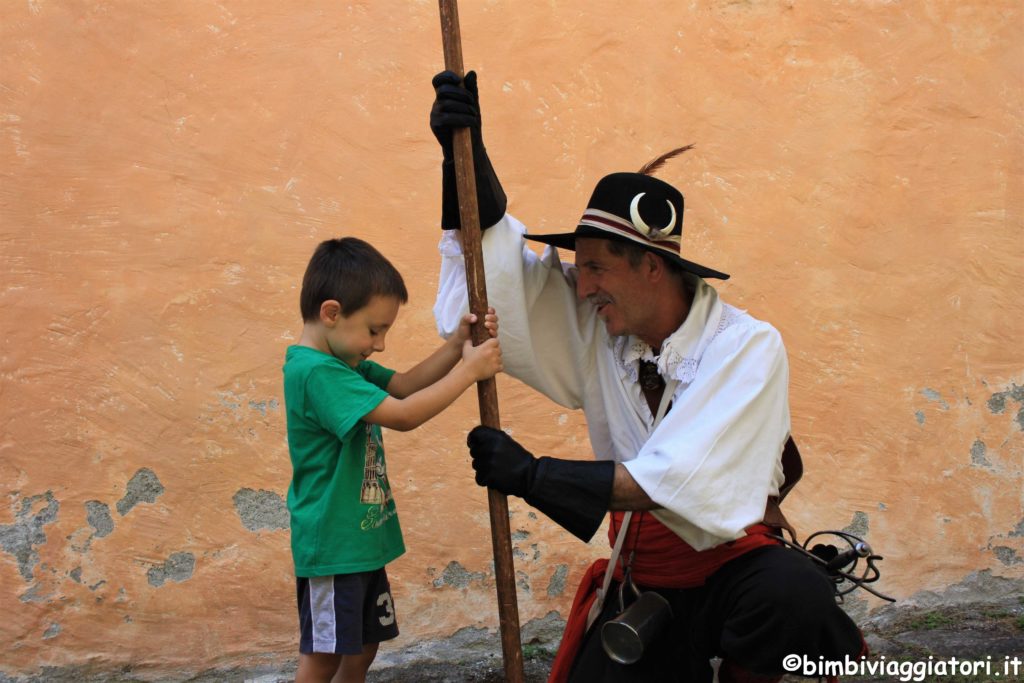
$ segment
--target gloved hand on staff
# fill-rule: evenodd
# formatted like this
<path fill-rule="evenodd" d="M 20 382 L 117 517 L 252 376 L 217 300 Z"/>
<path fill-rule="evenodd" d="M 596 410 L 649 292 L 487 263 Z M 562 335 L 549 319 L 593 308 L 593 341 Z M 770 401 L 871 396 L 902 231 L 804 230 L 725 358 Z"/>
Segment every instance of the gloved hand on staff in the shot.
<path fill-rule="evenodd" d="M 493 168 L 482 139 L 479 100 L 476 73 L 470 70 L 462 80 L 453 71 L 441 71 L 431 80 L 435 91 L 435 98 L 430 115 L 430 126 L 442 149 L 443 154 L 442 173 L 442 228 L 446 230 L 461 228 L 455 170 L 454 143 L 454 130 L 458 128 L 469 128 L 472 142 L 474 171 L 481 229 L 485 229 L 498 222 L 504 214 L 507 206 L 507 198 Z"/>
<path fill-rule="evenodd" d="M 614 481 L 615 463 L 610 461 L 576 461 L 546 457 L 536 458 L 511 437 L 502 431 L 481 425 L 473 429 L 467 437 L 477 484 L 520 497 L 574 535 L 586 542 L 590 540 L 599 527 L 608 510 Z"/>

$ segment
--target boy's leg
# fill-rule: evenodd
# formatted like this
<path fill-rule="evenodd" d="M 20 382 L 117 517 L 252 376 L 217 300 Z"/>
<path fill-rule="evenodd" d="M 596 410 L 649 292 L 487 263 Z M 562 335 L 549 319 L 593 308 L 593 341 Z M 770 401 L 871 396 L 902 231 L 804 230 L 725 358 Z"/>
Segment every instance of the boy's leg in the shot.
<path fill-rule="evenodd" d="M 344 655 L 339 668 L 331 683 L 365 683 L 367 672 L 374 659 L 378 649 L 379 643 L 369 643 L 363 646 L 363 651 L 357 655 Z"/>
<path fill-rule="evenodd" d="M 312 678 L 308 680 L 356 682 L 362 682 L 376 654 L 379 642 L 395 638 L 399 633 L 386 572 L 382 569 L 374 571 L 297 580 L 297 593 L 300 621 L 300 671 L 325 678 Z"/>
<path fill-rule="evenodd" d="M 323 577 L 297 578 L 296 584 L 300 631 L 300 652 L 296 683 L 329 683 L 340 673 L 343 660 L 348 657 L 360 658 L 364 652 L 361 635 L 363 591 L 365 581 L 358 573 Z"/>
<path fill-rule="evenodd" d="M 295 683 L 328 683 L 340 670 L 340 666 L 343 656 L 329 653 L 300 653 Z"/>
<path fill-rule="evenodd" d="M 362 650 L 357 654 L 344 654 L 338 673 L 331 683 L 364 683 L 368 670 L 376 655 L 380 642 L 398 637 L 398 627 L 389 583 L 385 568 L 378 570 L 358 574 L 362 596 L 361 633 Z"/>

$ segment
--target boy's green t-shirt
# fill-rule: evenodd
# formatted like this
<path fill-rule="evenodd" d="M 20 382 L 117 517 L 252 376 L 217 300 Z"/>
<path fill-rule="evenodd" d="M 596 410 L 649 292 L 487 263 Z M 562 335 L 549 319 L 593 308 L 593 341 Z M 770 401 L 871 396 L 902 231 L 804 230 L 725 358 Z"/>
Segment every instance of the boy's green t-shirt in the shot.
<path fill-rule="evenodd" d="M 367 571 L 381 568 L 404 553 L 405 548 L 387 474 L 380 426 L 363 422 L 361 418 L 378 406 L 388 395 L 385 388 L 395 372 L 370 361 L 362 361 L 354 368 L 330 355 L 308 347 L 293 345 L 288 348 L 283 368 L 288 444 L 294 472 L 287 499 L 291 520 L 291 542 L 296 576 L 308 577 Z"/>

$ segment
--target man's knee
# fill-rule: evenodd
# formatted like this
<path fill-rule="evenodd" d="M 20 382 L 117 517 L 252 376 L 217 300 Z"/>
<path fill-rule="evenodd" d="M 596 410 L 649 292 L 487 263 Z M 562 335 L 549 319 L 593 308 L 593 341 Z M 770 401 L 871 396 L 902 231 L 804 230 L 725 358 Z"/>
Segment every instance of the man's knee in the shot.
<path fill-rule="evenodd" d="M 862 641 L 859 630 L 837 604 L 834 586 L 829 578 L 810 560 L 795 551 L 779 547 L 766 549 L 732 574 L 725 602 L 720 644 L 722 656 L 761 674 L 782 671 L 781 658 L 790 653 L 827 656 L 847 654 L 854 656 L 860 652 Z"/>
<path fill-rule="evenodd" d="M 763 575 L 755 598 L 774 613 L 784 613 L 788 621 L 803 628 L 813 628 L 827 615 L 837 609 L 835 586 L 828 576 L 809 559 L 792 550 L 778 548 L 772 549 L 771 570 Z"/>

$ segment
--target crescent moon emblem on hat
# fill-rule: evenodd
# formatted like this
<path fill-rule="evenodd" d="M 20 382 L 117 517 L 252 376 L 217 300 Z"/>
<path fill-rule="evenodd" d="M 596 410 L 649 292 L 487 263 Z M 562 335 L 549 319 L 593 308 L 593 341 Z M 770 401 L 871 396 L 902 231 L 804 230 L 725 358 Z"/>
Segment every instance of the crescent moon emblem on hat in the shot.
<path fill-rule="evenodd" d="M 664 237 L 668 237 L 672 230 L 676 221 L 676 213 L 673 205 L 669 200 L 665 200 L 669 206 L 671 214 L 670 220 L 665 227 L 660 228 L 649 226 L 640 216 L 638 207 L 640 199 L 647 193 L 643 192 L 636 195 L 632 200 L 630 206 L 630 219 L 640 232 L 649 237 L 653 236 Z"/>

